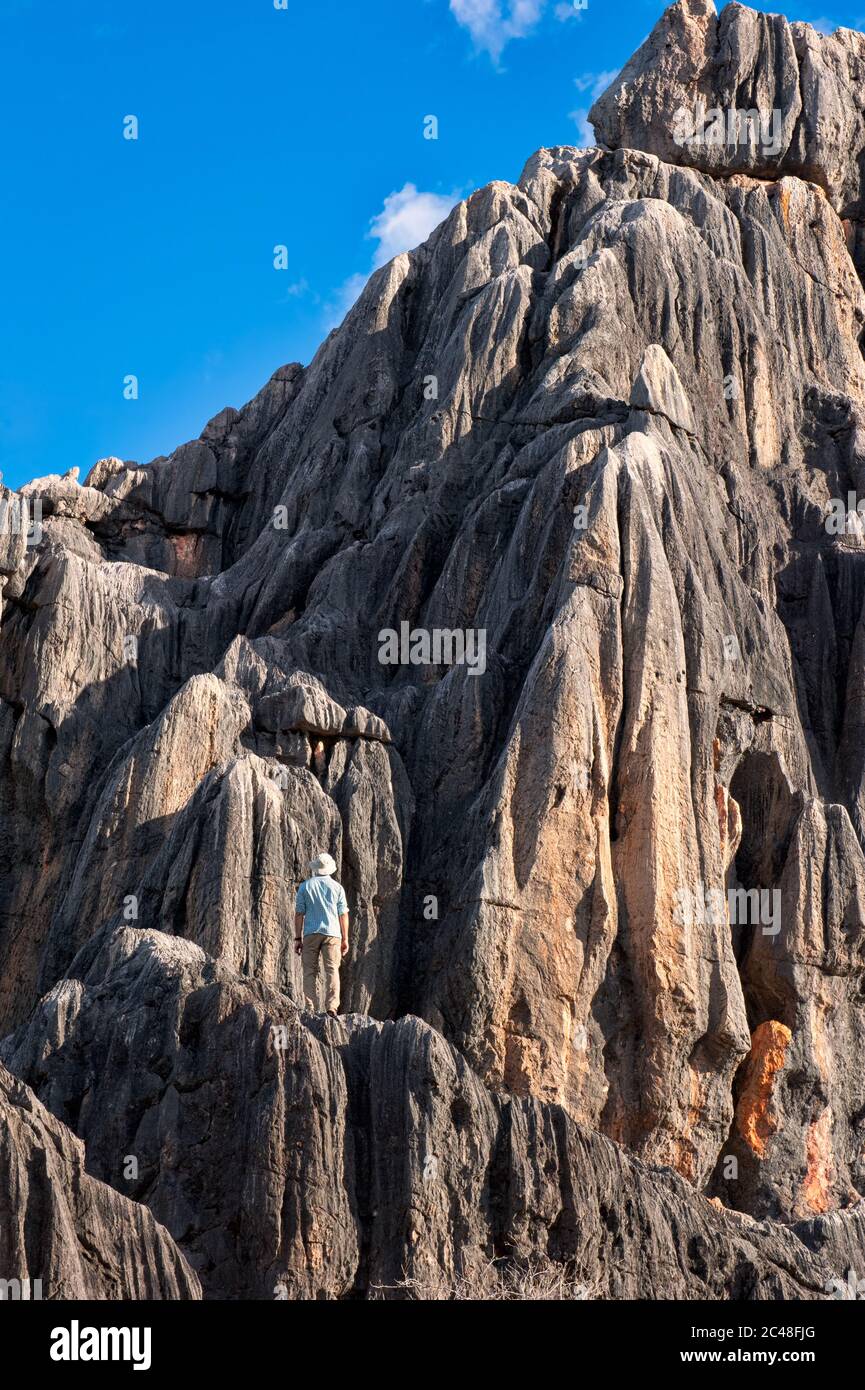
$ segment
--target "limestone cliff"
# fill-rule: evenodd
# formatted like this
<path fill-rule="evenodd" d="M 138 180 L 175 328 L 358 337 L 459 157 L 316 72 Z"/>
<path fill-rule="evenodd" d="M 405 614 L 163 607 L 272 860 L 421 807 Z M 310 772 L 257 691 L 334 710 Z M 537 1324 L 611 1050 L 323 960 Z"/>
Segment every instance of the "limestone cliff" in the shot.
<path fill-rule="evenodd" d="M 84 1146 L 87 1173 L 153 1212 L 213 1297 L 348 1296 L 440 1268 L 454 1274 L 493 1257 L 566 1261 L 595 1297 L 818 1297 L 865 1247 L 859 1201 L 865 1190 L 865 712 L 865 526 L 827 521 L 865 491 L 865 297 L 862 268 L 865 37 L 844 29 L 831 36 L 738 6 L 683 0 L 669 11 L 592 112 L 599 147 L 539 150 L 516 185 L 494 182 L 459 205 L 423 246 L 383 267 L 307 368 L 284 366 L 247 407 L 222 411 L 195 441 L 146 466 L 101 459 L 84 484 L 56 474 L 23 490 L 43 504 L 42 538 L 0 537 L 0 1056 Z M 341 1021 L 305 1016 L 292 946 L 292 890 L 321 849 L 336 857 L 354 916 Z M 446 634 L 423 661 L 382 661 L 384 633 Z M 456 633 L 480 659 L 452 661 Z"/>

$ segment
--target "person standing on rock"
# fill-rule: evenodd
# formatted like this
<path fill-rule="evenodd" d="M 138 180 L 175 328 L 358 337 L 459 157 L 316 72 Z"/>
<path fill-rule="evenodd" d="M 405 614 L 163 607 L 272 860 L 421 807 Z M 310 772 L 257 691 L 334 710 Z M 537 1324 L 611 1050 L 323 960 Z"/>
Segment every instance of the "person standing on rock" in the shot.
<path fill-rule="evenodd" d="M 332 876 L 338 867 L 331 855 L 325 852 L 312 861 L 309 866 L 311 876 L 299 885 L 296 900 L 295 925 L 295 952 L 302 955 L 304 990 L 308 1009 L 318 1013 L 318 981 L 320 956 L 324 963 L 325 987 L 325 1012 L 335 1018 L 340 1000 L 339 972 L 341 959 L 348 952 L 348 907 L 344 888 Z"/>

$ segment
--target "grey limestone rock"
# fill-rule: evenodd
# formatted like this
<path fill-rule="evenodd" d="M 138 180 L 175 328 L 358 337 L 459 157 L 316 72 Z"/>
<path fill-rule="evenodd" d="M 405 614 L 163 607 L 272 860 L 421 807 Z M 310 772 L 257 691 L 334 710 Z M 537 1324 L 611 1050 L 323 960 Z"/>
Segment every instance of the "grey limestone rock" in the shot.
<path fill-rule="evenodd" d="M 246 407 L 221 411 L 194 441 L 147 465 L 100 459 L 84 484 L 55 474 L 24 489 L 44 506 L 39 543 L 0 537 L 0 1030 L 6 1062 L 85 1143 L 87 1172 L 124 1192 L 117 1156 L 139 1147 L 144 1161 L 132 1196 L 164 1223 L 213 1296 L 341 1296 L 510 1254 L 570 1261 L 590 1287 L 609 1297 L 817 1297 L 863 1242 L 865 981 L 865 529 L 848 499 L 865 488 L 865 294 L 860 278 L 863 37 L 843 29 L 830 36 L 740 7 L 681 0 L 593 109 L 600 147 L 538 150 L 515 185 L 497 181 L 460 203 L 422 246 L 381 268 L 308 366 L 283 366 Z M 314 854 L 334 854 L 354 919 L 343 979 L 345 1022 L 302 1016 L 292 897 Z M 780 113 L 727 146 L 677 143 L 673 119 L 696 105 Z M 385 657 L 386 634 L 416 633 L 421 647 Z M 269 1052 L 272 1024 L 285 1026 L 285 1049 Z M 438 1184 L 423 1177 L 426 1155 L 440 1159 Z"/>
<path fill-rule="evenodd" d="M 84 1144 L 38 1102 L 30 1089 L 0 1065 L 0 1278 L 3 1282 L 3 1299 L 53 1300 L 84 1299 L 122 1300 L 195 1299 L 202 1297 L 198 1279 L 164 1228 L 154 1220 L 149 1210 L 89 1174 L 85 1169 Z"/>

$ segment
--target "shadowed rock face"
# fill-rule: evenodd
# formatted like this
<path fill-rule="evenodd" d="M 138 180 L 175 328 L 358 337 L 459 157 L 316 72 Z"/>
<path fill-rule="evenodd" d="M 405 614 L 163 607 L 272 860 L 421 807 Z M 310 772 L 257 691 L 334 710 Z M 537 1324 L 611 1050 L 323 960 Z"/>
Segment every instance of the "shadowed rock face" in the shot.
<path fill-rule="evenodd" d="M 102 933 L 81 953 L 71 974 L 42 1000 L 27 1027 L 4 1045 L 5 1059 L 84 1140 L 91 1171 L 149 1207 L 183 1247 L 210 1297 L 336 1297 L 373 1290 L 389 1293 L 404 1276 L 422 1284 L 436 1273 L 472 1275 L 493 1257 L 566 1260 L 591 1297 L 633 1298 L 660 1286 L 672 1298 L 823 1298 L 841 1253 L 833 1223 L 822 1217 L 801 1230 L 725 1213 L 667 1169 L 648 1169 L 619 1146 L 578 1126 L 556 1105 L 493 1095 L 440 1034 L 414 1017 L 382 1023 L 352 1014 L 337 1021 L 301 1014 L 286 996 L 238 976 L 194 946 L 154 932 L 122 928 Z M 138 1177 L 126 1182 L 117 1166 L 121 1152 L 139 1157 Z M 857 1242 L 864 1235 L 858 1214 L 851 1229 Z"/>
<path fill-rule="evenodd" d="M 146 467 L 102 459 L 84 485 L 57 475 L 24 489 L 44 504 L 40 543 L 3 536 L 0 677 L 0 1030 L 6 1062 L 85 1143 L 88 1171 L 153 1210 L 200 1274 L 206 1293 L 240 1297 L 348 1295 L 438 1264 L 451 1271 L 500 1253 L 574 1260 L 587 1286 L 615 1297 L 817 1297 L 862 1240 L 856 1205 L 865 1189 L 865 955 L 864 550 L 859 525 L 827 528 L 829 503 L 865 493 L 865 294 L 856 271 L 863 38 L 691 1 L 669 11 L 593 112 L 605 148 L 540 150 L 515 185 L 493 183 L 457 207 L 423 246 L 383 267 L 308 368 L 283 367 L 248 407 L 216 416 L 197 441 Z M 342 982 L 348 1021 L 316 1022 L 298 1013 L 301 975 L 291 944 L 293 888 L 321 849 L 337 858 L 355 924 Z M 778 111 L 776 154 L 752 141 L 704 154 L 670 134 L 676 111 L 697 102 Z M 135 1185 L 121 1179 L 125 1153 L 141 1156 Z M 396 1125 L 400 1161 L 382 1138 Z"/>
<path fill-rule="evenodd" d="M 84 1145 L 36 1100 L 32 1092 L 0 1064 L 0 1279 L 4 1280 L 2 1299 L 148 1299 L 198 1299 L 201 1295 L 198 1279 L 165 1230 L 155 1222 L 150 1212 L 85 1172 Z"/>

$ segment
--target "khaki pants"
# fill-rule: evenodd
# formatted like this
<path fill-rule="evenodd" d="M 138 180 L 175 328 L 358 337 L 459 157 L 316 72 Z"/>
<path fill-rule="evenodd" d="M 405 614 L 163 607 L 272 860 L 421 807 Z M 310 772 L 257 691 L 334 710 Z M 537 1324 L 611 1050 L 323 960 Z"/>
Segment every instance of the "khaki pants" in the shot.
<path fill-rule="evenodd" d="M 318 991 L 319 955 L 324 960 L 325 998 L 324 1008 L 326 1012 L 337 1011 L 340 1000 L 339 972 L 341 957 L 341 937 L 327 936 L 321 933 L 304 936 L 302 950 L 304 991 L 308 1008 L 318 1013 Z"/>

